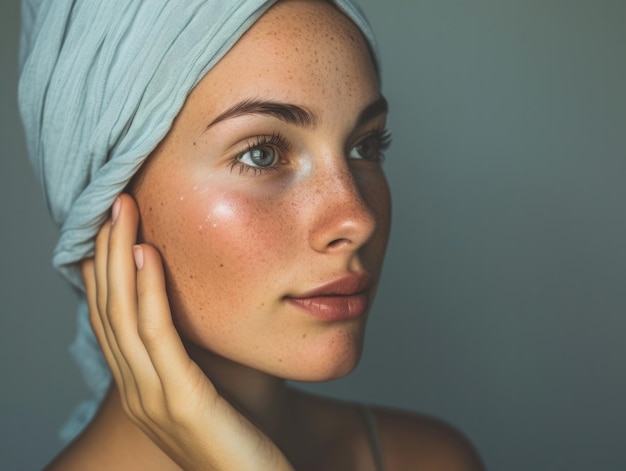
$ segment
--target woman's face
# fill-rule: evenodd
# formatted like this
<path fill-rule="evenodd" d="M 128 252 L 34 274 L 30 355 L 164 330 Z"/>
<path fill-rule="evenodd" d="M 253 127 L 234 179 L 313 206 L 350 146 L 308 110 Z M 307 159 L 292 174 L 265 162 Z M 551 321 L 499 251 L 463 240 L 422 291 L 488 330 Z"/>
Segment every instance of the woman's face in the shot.
<path fill-rule="evenodd" d="M 322 1 L 292 0 L 276 4 L 260 19 L 194 89 L 170 131 L 142 169 L 132 188 L 142 217 L 141 238 L 157 247 L 164 259 L 170 302 L 176 324 L 184 340 L 231 360 L 280 377 L 305 381 L 330 379 L 346 374 L 356 366 L 361 350 L 366 316 L 381 270 L 390 225 L 390 198 L 380 159 L 386 143 L 384 132 L 386 109 L 369 52 L 358 29 L 332 6 Z"/>

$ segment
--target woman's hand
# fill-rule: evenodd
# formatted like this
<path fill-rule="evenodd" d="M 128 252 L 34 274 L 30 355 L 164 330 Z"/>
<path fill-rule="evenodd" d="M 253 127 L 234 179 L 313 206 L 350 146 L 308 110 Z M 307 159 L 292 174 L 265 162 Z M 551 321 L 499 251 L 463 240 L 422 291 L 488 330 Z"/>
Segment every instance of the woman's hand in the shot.
<path fill-rule="evenodd" d="M 114 205 L 111 219 L 101 229 L 96 240 L 95 258 L 84 260 L 82 266 L 92 326 L 117 385 L 126 414 L 152 441 L 185 470 L 292 470 L 290 464 L 271 440 L 222 398 L 200 368 L 189 357 L 173 324 L 165 287 L 164 273 L 160 256 L 155 248 L 147 244 L 136 244 L 139 215 L 135 201 L 128 195 L 121 195 Z"/>

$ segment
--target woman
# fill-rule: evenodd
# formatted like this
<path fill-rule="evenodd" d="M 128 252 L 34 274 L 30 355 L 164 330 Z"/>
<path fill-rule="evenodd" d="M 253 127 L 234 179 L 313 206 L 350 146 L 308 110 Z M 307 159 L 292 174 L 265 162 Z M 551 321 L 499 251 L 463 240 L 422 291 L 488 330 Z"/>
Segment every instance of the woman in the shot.
<path fill-rule="evenodd" d="M 116 99 L 96 101 L 87 92 L 72 95 L 90 119 L 73 117 L 58 124 L 59 131 L 78 134 L 74 142 L 87 145 L 89 159 L 73 161 L 64 180 L 45 158 L 57 139 L 30 141 L 30 151 L 47 164 L 38 166 L 55 217 L 64 227 L 54 261 L 77 286 L 84 286 L 90 321 L 114 379 L 94 419 L 48 469 L 163 469 L 274 470 L 481 469 L 479 459 L 463 437 L 445 424 L 423 416 L 314 397 L 287 387 L 284 380 L 323 381 L 344 376 L 356 366 L 361 352 L 365 323 L 381 270 L 390 222 L 390 198 L 381 163 L 390 138 L 385 130 L 387 106 L 381 92 L 369 29 L 350 3 L 315 0 L 290 0 L 278 2 L 242 2 L 235 7 L 196 1 L 198 10 L 187 12 L 191 2 L 163 2 L 154 26 L 140 1 L 126 6 L 131 12 L 84 10 L 85 6 L 68 4 L 58 38 L 61 50 L 74 34 L 96 39 L 98 55 L 84 72 L 110 93 Z M 20 97 L 27 130 L 31 113 L 48 119 L 57 112 L 49 95 L 39 99 L 47 106 L 29 106 L 28 81 L 24 79 Z M 132 53 L 151 28 L 173 32 L 168 46 L 145 48 L 146 57 Z M 104 35 L 84 26 L 66 31 L 68 23 L 107 18 L 107 14 L 117 18 Z M 94 256 L 89 233 L 99 226 L 97 205 L 110 200 L 115 197 L 109 217 L 97 233 Z M 53 88 L 67 89 L 62 72 L 54 72 L 49 82 Z M 189 47 L 199 38 L 198 51 L 180 59 L 174 52 Z M 76 171 L 84 171 L 82 184 L 68 195 L 67 181 L 76 181 Z M 201 23 L 203 8 L 215 9 L 212 27 Z M 32 55 L 26 61 L 26 76 L 43 60 Z M 119 66 L 125 54 L 137 75 Z M 183 100 L 166 103 L 170 93 L 182 94 Z M 186 68 L 200 65 L 197 81 Z M 73 65 L 61 52 L 51 70 L 64 61 Z M 75 274 L 79 260 L 83 282 Z M 212 48 L 211 58 L 198 56 Z M 172 56 L 180 67 L 172 69 Z"/>

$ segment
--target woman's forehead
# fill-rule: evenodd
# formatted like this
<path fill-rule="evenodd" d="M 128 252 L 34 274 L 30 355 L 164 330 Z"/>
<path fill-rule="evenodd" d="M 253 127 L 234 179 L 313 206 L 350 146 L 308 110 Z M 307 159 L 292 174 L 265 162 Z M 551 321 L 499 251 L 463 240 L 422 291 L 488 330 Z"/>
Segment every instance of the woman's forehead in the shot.
<path fill-rule="evenodd" d="M 271 73 L 270 65 L 296 68 L 307 64 L 312 71 L 325 72 L 334 72 L 338 70 L 337 64 L 332 62 L 333 57 L 352 62 L 360 60 L 363 53 L 370 54 L 366 42 L 356 25 L 333 5 L 323 1 L 292 0 L 287 2 L 280 2 L 271 8 L 246 32 L 226 55 L 222 62 L 237 62 L 245 72 L 247 66 L 260 74 L 264 72 Z"/>
<path fill-rule="evenodd" d="M 342 13 L 329 3 L 322 1 L 292 0 L 276 4 L 256 23 L 200 82 L 190 97 L 206 116 L 207 124 L 237 103 L 254 100 L 260 100 L 296 104 L 316 110 L 320 99 L 335 96 L 338 100 L 351 99 L 368 104 L 380 97 L 379 85 L 372 56 L 365 40 L 356 26 Z"/>
<path fill-rule="evenodd" d="M 348 39 L 355 40 L 359 33 L 358 29 L 348 17 L 344 14 L 331 2 L 323 0 L 283 0 L 276 3 L 262 16 L 257 21 L 244 36 L 248 34 L 253 30 L 261 31 L 265 34 L 278 36 L 282 31 L 290 31 L 296 34 L 303 32 L 307 28 L 318 31 L 322 34 L 329 33 L 334 36 L 347 35 Z"/>

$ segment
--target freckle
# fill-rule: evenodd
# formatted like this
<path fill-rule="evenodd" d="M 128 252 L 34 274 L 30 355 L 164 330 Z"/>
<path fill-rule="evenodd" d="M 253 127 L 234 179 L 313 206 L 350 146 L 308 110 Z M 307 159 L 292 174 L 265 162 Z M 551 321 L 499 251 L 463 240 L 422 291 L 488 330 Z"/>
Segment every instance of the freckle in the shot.
<path fill-rule="evenodd" d="M 221 268 L 225 265 L 222 264 L 220 264 L 220 268 Z"/>
<path fill-rule="evenodd" d="M 194 141 L 193 144 L 195 146 L 198 144 Z"/>
<path fill-rule="evenodd" d="M 278 360 L 281 364 L 283 360 L 282 359 L 282 358 L 279 358 Z"/>
<path fill-rule="evenodd" d="M 307 337 L 307 334 L 303 334 L 302 337 L 303 339 Z"/>

